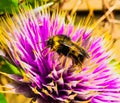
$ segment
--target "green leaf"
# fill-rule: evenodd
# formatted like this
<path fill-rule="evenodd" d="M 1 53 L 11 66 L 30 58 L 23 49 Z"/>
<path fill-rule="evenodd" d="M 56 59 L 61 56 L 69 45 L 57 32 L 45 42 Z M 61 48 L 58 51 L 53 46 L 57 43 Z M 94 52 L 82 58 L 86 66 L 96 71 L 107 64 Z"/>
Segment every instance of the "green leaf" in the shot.
<path fill-rule="evenodd" d="M 36 2 L 39 6 L 47 3 L 55 1 L 56 0 L 24 0 L 26 1 L 22 2 L 22 7 L 26 8 L 29 4 L 30 6 L 31 4 L 32 8 L 35 8 L 36 4 Z"/>
<path fill-rule="evenodd" d="M 0 94 L 0 103 L 7 103 L 7 102 L 3 94 Z"/>
<path fill-rule="evenodd" d="M 0 71 L 3 72 L 11 74 L 16 74 L 20 75 L 19 68 L 18 68 L 11 63 L 4 59 L 4 57 L 0 56 Z"/>
<path fill-rule="evenodd" d="M 114 66 L 114 71 L 119 74 L 120 74 L 120 62 L 115 59 L 114 59 L 109 62 L 109 63 Z"/>
<path fill-rule="evenodd" d="M 18 8 L 18 0 L 0 0 L 0 12 L 5 12 L 12 13 L 12 9 L 13 9 L 17 10 Z"/>

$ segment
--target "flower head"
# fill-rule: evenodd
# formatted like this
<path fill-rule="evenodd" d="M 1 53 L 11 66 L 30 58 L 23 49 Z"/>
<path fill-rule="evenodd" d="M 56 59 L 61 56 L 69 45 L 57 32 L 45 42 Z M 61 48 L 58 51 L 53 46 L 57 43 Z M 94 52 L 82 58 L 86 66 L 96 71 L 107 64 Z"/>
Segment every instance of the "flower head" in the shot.
<path fill-rule="evenodd" d="M 21 93 L 28 97 L 34 98 L 40 103 L 69 103 L 78 102 L 83 103 L 81 102 L 92 103 L 109 103 L 107 102 L 120 103 L 120 78 L 114 73 L 112 73 L 114 66 L 110 64 L 110 51 L 104 47 L 109 46 L 106 39 L 106 35 L 99 36 L 92 28 L 92 26 L 89 30 L 87 26 L 75 26 L 71 19 L 70 23 L 66 23 L 65 13 L 61 12 L 54 13 L 50 14 L 47 10 L 43 10 L 43 11 L 36 14 L 32 11 L 26 12 L 21 10 L 20 15 L 14 14 L 12 18 L 8 17 L 7 20 L 3 19 L 4 28 L 1 27 L 0 31 L 0 45 L 6 56 L 20 71 L 20 75 L 14 74 L 9 74 L 9 77 L 15 81 L 11 84 L 14 88 L 16 93 Z M 55 51 L 51 51 L 51 48 L 47 48 L 46 41 L 50 38 L 57 35 L 60 35 L 63 34 L 71 38 L 72 43 L 73 41 L 78 46 L 84 48 L 87 53 L 88 53 L 90 57 L 85 59 L 82 66 L 77 65 L 73 66 L 72 58 L 68 57 L 64 55 L 60 55 Z"/>

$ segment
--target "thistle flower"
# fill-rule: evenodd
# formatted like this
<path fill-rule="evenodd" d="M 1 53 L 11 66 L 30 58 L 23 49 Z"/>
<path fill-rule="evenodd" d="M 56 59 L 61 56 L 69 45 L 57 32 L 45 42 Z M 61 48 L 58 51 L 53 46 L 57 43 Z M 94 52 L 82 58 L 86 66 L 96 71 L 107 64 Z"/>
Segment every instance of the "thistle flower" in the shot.
<path fill-rule="evenodd" d="M 50 14 L 46 9 L 36 14 L 32 10 L 28 11 L 20 10 L 20 15 L 14 14 L 13 18 L 7 17 L 7 19 L 2 19 L 4 27 L 5 28 L 1 27 L 0 32 L 0 44 L 1 48 L 5 54 L 6 58 L 20 70 L 20 74 L 5 74 L 14 81 L 6 87 L 11 88 L 8 92 L 13 92 L 22 94 L 35 100 L 39 103 L 98 103 L 120 103 L 120 77 L 115 72 L 113 73 L 114 67 L 113 63 L 111 66 L 110 62 L 111 58 L 112 58 L 110 54 L 112 53 L 110 49 L 109 43 L 107 43 L 109 38 L 106 33 L 101 35 L 100 35 L 91 28 L 88 27 L 87 23 L 81 27 L 81 23 L 76 26 L 73 24 L 74 19 L 66 23 L 65 13 L 59 12 Z M 77 65 L 72 67 L 72 59 L 66 56 L 60 56 L 56 51 L 50 51 L 50 48 L 46 48 L 46 40 L 53 36 L 60 35 L 63 34 L 71 38 L 71 40 L 81 47 L 85 49 L 88 54 L 89 54 L 90 58 L 85 60 L 81 66 Z"/>

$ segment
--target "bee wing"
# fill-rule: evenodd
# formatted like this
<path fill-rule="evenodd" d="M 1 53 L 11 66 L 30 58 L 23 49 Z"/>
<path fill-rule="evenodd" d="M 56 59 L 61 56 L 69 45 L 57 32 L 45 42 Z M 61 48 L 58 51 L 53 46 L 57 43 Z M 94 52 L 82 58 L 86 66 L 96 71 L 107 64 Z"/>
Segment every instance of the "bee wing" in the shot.
<path fill-rule="evenodd" d="M 83 48 L 72 42 L 66 42 L 62 43 L 66 46 L 67 46 L 72 50 L 78 53 L 78 54 L 83 55 L 88 58 L 89 58 L 89 55 Z"/>
<path fill-rule="evenodd" d="M 70 48 L 71 52 L 72 51 L 80 52 L 81 54 L 80 50 L 81 51 L 79 47 L 75 44 L 72 42 L 63 42 L 62 44 Z"/>
<path fill-rule="evenodd" d="M 72 45 L 72 43 L 68 42 L 63 42 L 62 44 L 68 47 L 71 47 Z"/>
<path fill-rule="evenodd" d="M 90 57 L 88 53 L 86 53 L 88 52 L 84 50 L 84 49 L 80 47 L 79 49 L 81 54 L 85 56 L 87 58 L 89 58 Z"/>

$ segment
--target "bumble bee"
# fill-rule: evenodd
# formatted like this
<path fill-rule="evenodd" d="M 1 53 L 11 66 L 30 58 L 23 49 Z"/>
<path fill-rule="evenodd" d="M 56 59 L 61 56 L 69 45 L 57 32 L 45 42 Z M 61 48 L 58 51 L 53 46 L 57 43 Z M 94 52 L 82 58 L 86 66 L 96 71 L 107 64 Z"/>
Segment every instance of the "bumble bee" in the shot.
<path fill-rule="evenodd" d="M 85 58 L 89 58 L 89 55 L 84 49 L 73 42 L 72 42 L 71 38 L 67 36 L 62 34 L 63 35 L 56 35 L 48 39 L 46 42 L 47 47 L 52 49 L 54 51 L 61 55 L 63 55 L 71 58 L 73 62 L 77 65 L 78 64 L 82 65 L 83 62 Z"/>

